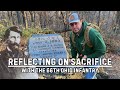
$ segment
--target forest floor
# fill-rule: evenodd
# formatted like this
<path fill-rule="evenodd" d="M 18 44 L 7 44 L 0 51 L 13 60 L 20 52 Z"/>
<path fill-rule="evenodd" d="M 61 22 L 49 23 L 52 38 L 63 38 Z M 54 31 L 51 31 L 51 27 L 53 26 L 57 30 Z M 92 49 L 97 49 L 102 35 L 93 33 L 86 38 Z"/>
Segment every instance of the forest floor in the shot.
<path fill-rule="evenodd" d="M 106 53 L 106 58 L 111 58 L 112 62 L 112 67 L 106 67 L 105 70 L 108 74 L 110 77 L 110 79 L 120 79 L 120 52 L 116 53 L 118 54 L 108 53 Z"/>

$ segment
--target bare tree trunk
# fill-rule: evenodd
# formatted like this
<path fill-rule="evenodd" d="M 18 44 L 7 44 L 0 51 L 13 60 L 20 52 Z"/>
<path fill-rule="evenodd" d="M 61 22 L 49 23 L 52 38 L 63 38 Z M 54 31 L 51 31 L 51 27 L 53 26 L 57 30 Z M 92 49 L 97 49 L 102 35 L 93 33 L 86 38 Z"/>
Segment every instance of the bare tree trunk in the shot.
<path fill-rule="evenodd" d="M 33 11 L 29 11 L 29 12 L 31 16 L 31 22 L 34 22 L 34 15 Z"/>
<path fill-rule="evenodd" d="M 11 18 L 10 11 L 6 11 L 8 12 L 8 18 L 11 22 Z"/>
<path fill-rule="evenodd" d="M 67 30 L 67 26 L 65 25 L 67 25 L 66 20 L 66 14 L 65 16 L 61 10 L 62 21 L 64 26 L 64 30 L 66 31 Z"/>
<path fill-rule="evenodd" d="M 22 22 L 22 21 L 20 17 L 20 12 L 18 11 L 16 11 L 17 14 L 18 24 L 20 24 L 21 26 Z"/>
<path fill-rule="evenodd" d="M 25 11 L 21 11 L 21 12 L 23 16 L 23 22 L 26 29 L 28 28 L 28 25 L 26 16 L 26 12 Z"/>
<path fill-rule="evenodd" d="M 97 23 L 99 27 L 100 25 L 100 17 L 101 11 L 99 11 L 98 16 L 98 22 Z"/>
<path fill-rule="evenodd" d="M 12 21 L 12 24 L 15 25 L 14 16 L 12 11 L 11 10 L 11 15 L 12 19 L 11 17 Z"/>
<path fill-rule="evenodd" d="M 44 11 L 43 13 L 44 17 L 43 15 L 44 19 L 44 28 L 47 28 L 48 22 L 48 20 L 47 11 Z"/>
<path fill-rule="evenodd" d="M 49 28 L 48 25 L 49 27 L 48 22 L 48 13 L 49 12 L 45 11 L 45 15 L 46 21 L 46 28 Z"/>
<path fill-rule="evenodd" d="M 39 14 L 39 26 L 41 30 L 41 12 L 37 13 Z"/>
<path fill-rule="evenodd" d="M 59 27 L 58 24 L 59 26 L 58 21 L 58 12 L 57 10 L 55 14 L 56 16 L 55 15 L 56 19 L 55 17 L 56 24 L 56 26 L 55 24 L 57 31 Z"/>
<path fill-rule="evenodd" d="M 34 10 L 33 14 L 34 12 L 34 29 L 36 26 L 36 14 Z"/>
<path fill-rule="evenodd" d="M 117 11 L 116 18 L 116 23 L 119 29 L 120 29 L 120 11 Z"/>
<path fill-rule="evenodd" d="M 8 12 L 8 16 L 9 24 L 8 25 L 14 24 L 12 23 L 12 19 L 11 12 L 13 11 L 6 11 Z"/>

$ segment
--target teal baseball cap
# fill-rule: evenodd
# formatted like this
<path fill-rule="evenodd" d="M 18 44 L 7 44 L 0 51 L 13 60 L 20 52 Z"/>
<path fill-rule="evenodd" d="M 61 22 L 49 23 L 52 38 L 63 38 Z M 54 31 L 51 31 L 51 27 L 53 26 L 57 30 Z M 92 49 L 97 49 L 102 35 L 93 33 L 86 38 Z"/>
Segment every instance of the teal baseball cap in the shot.
<path fill-rule="evenodd" d="M 80 19 L 77 13 L 72 13 L 69 17 L 69 21 L 68 19 L 69 23 L 79 22 L 80 20 Z"/>

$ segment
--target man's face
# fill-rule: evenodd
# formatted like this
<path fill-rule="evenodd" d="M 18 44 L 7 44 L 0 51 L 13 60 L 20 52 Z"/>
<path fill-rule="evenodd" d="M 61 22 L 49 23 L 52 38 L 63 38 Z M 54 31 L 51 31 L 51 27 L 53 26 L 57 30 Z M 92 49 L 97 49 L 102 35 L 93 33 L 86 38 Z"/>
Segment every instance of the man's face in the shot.
<path fill-rule="evenodd" d="M 20 42 L 20 39 L 21 37 L 19 33 L 12 31 L 10 31 L 9 40 L 11 43 L 11 44 L 15 45 L 13 44 L 18 44 L 19 46 Z"/>
<path fill-rule="evenodd" d="M 76 22 L 70 23 L 71 28 L 74 33 L 80 32 L 78 31 L 80 30 L 82 25 L 82 21 L 78 21 L 80 22 Z"/>

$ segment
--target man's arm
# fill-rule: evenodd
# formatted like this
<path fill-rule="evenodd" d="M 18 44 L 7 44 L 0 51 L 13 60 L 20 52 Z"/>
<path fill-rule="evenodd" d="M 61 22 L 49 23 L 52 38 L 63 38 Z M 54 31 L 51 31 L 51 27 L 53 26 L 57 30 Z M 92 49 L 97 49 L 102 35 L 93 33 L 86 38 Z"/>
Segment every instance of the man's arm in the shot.
<path fill-rule="evenodd" d="M 87 55 L 87 58 L 96 58 L 100 57 L 105 54 L 106 50 L 106 46 L 104 41 L 100 33 L 97 31 L 93 29 L 91 29 L 89 33 L 90 40 L 93 46 L 94 53 L 93 53 L 89 55 Z"/>
<path fill-rule="evenodd" d="M 77 52 L 74 47 L 71 39 L 72 37 L 72 32 L 70 35 L 70 46 L 72 58 L 76 58 L 77 54 Z"/>

